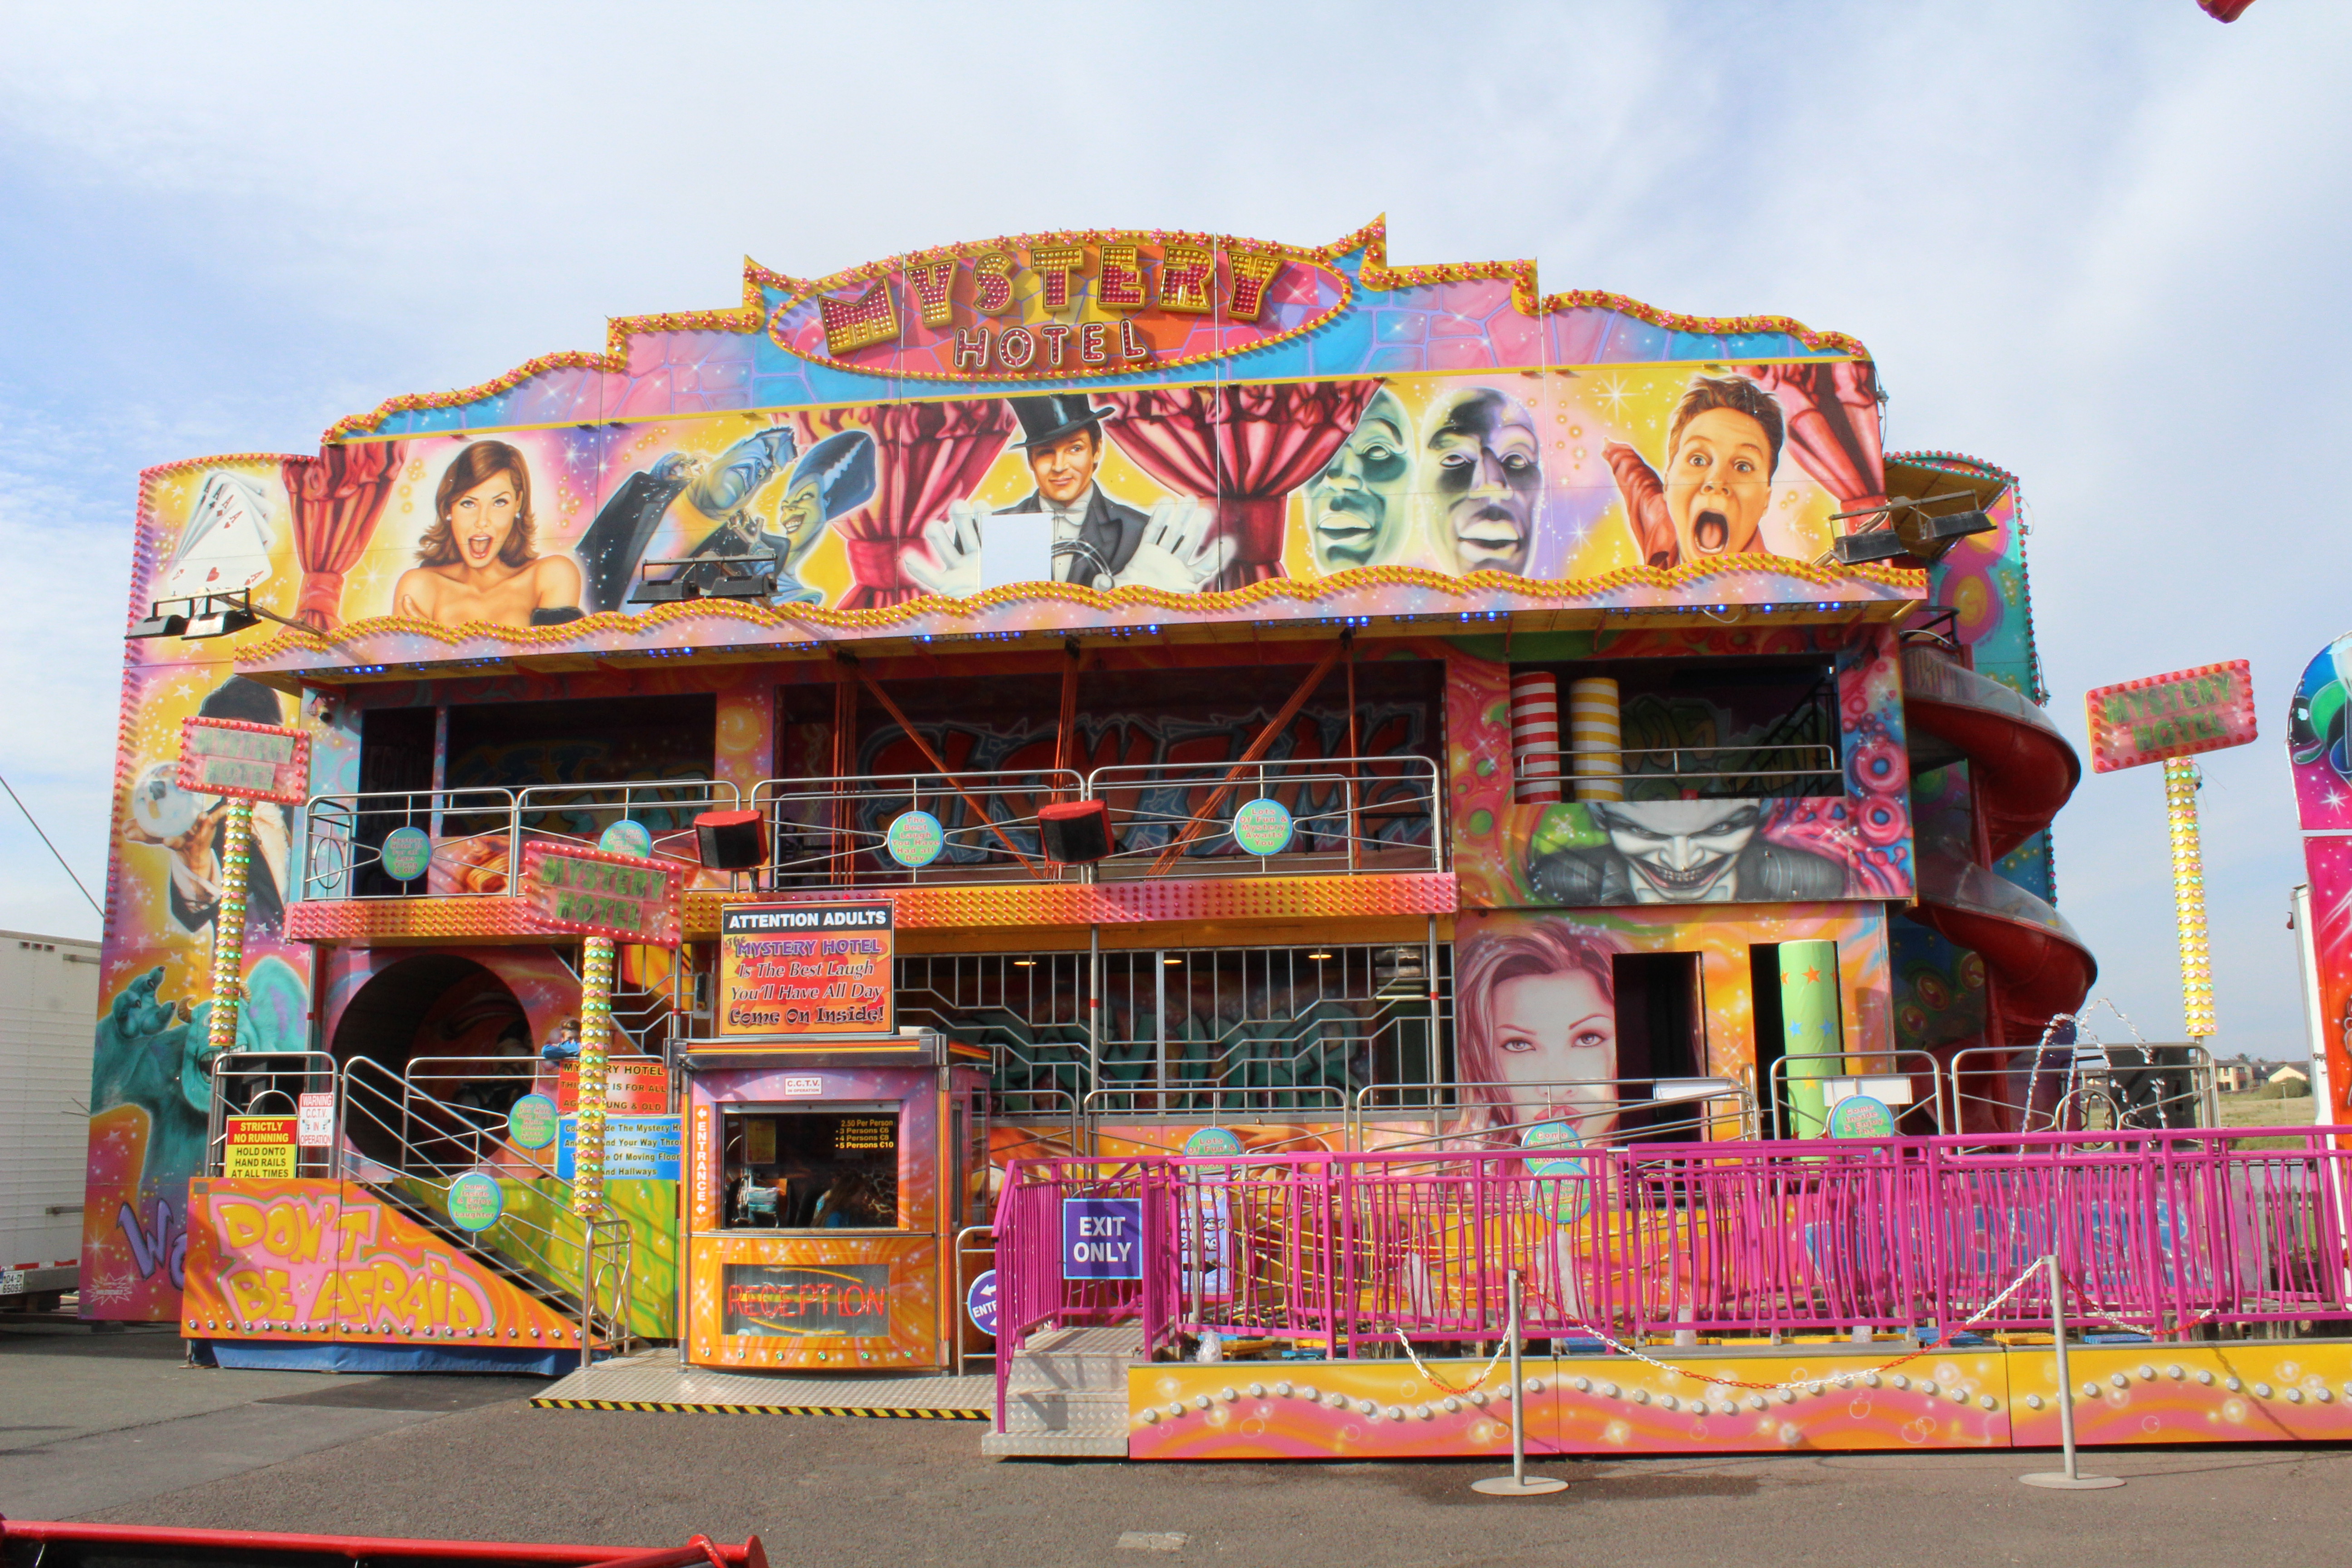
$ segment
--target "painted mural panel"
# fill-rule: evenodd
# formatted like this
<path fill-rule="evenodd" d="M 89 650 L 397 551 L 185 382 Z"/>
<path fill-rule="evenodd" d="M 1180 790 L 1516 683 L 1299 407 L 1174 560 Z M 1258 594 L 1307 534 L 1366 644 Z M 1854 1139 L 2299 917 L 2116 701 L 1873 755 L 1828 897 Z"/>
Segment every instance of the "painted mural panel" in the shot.
<path fill-rule="evenodd" d="M 1571 907 L 1902 899 L 1913 890 L 1911 808 L 1894 638 L 1870 629 L 1825 646 L 1810 630 L 1789 628 L 1710 633 L 1558 634 L 1519 639 L 1507 651 L 1498 638 L 1480 638 L 1452 663 L 1447 689 L 1450 816 L 1464 908 Z M 1722 703 L 1697 696 L 1624 708 L 1624 801 L 1543 804 L 1515 799 L 1509 705 L 1511 670 L 1532 662 L 1571 669 L 1593 661 L 1661 659 L 1664 657 L 1817 658 L 1835 667 L 1834 715 L 1808 735 L 1824 748 L 1828 774 L 1773 774 L 1777 796 L 1744 796 L 1719 771 L 1643 773 L 1640 757 L 1738 757 L 1781 737 Z"/>

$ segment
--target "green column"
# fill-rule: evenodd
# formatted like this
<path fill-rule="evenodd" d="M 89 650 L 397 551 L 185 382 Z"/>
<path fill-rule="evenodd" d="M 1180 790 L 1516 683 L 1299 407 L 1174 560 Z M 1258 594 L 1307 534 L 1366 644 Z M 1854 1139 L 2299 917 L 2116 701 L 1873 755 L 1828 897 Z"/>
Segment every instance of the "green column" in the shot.
<path fill-rule="evenodd" d="M 1822 1138 L 1828 1134 L 1827 1110 L 1819 1079 L 1839 1075 L 1843 1063 L 1815 1055 L 1842 1050 L 1842 1026 L 1836 942 L 1824 939 L 1780 943 L 1780 1000 L 1785 1051 L 1790 1059 L 1784 1068 L 1791 1116 L 1790 1137 Z M 1813 1055 L 1815 1059 L 1792 1059 Z"/>

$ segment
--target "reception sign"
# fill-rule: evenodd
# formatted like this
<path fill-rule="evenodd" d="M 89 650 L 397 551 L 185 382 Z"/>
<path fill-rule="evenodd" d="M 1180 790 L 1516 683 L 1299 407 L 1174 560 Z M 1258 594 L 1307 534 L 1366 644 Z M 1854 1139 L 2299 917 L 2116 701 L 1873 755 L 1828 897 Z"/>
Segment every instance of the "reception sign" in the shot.
<path fill-rule="evenodd" d="M 853 904 L 745 904 L 723 908 L 720 919 L 717 1031 L 722 1035 L 795 1035 L 886 1034 L 893 1030 L 894 905 L 877 902 Z"/>

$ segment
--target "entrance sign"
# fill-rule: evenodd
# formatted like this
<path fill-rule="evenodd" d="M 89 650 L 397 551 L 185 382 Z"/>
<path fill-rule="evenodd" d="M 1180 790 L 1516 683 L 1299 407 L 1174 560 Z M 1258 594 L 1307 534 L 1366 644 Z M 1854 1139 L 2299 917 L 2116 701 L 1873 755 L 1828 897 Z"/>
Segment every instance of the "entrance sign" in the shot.
<path fill-rule="evenodd" d="M 181 754 L 176 781 L 182 789 L 194 793 L 299 805 L 309 796 L 309 740 L 301 731 L 236 721 L 193 717 L 183 721 Z"/>
<path fill-rule="evenodd" d="M 675 947 L 679 940 L 681 888 L 674 868 L 658 861 L 534 841 L 525 847 L 521 890 L 540 928 L 652 946 Z"/>
<path fill-rule="evenodd" d="M 301 1148 L 324 1148 L 332 1146 L 335 1128 L 334 1098 L 331 1092 L 303 1092 L 298 1099 L 297 1147 Z"/>
<path fill-rule="evenodd" d="M 968 1289 L 965 1304 L 967 1314 L 974 1328 L 983 1334 L 994 1337 L 997 1331 L 998 1313 L 997 1272 L 992 1268 L 983 1272 L 973 1279 Z"/>
<path fill-rule="evenodd" d="M 2091 689 L 2085 697 L 2095 772 L 2108 772 L 2248 743 L 2258 738 L 2249 661 L 2239 660 L 2210 665 Z"/>
<path fill-rule="evenodd" d="M 228 1116 L 222 1161 L 222 1175 L 233 1178 L 295 1178 L 299 1151 L 296 1141 L 298 1118 L 294 1115 Z"/>
<path fill-rule="evenodd" d="M 877 902 L 830 904 L 741 904 L 721 909 L 716 1027 L 720 1035 L 891 1033 L 893 1029 L 894 905 Z"/>
<path fill-rule="evenodd" d="M 1142 1203 L 1139 1198 L 1072 1198 L 1062 1201 L 1062 1278 L 1066 1279 L 1141 1280 Z"/>

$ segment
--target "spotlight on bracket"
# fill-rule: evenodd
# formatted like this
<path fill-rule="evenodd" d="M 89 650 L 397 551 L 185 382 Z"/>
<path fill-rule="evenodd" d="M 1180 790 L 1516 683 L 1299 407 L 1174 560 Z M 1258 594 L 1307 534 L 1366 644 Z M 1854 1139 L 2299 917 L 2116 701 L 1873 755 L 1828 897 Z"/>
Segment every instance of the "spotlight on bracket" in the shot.
<path fill-rule="evenodd" d="M 186 596 L 152 601 L 148 616 L 131 626 L 125 636 L 131 638 L 175 637 L 195 640 L 235 635 L 265 619 L 305 630 L 310 628 L 253 604 L 248 590 L 231 593 Z"/>

